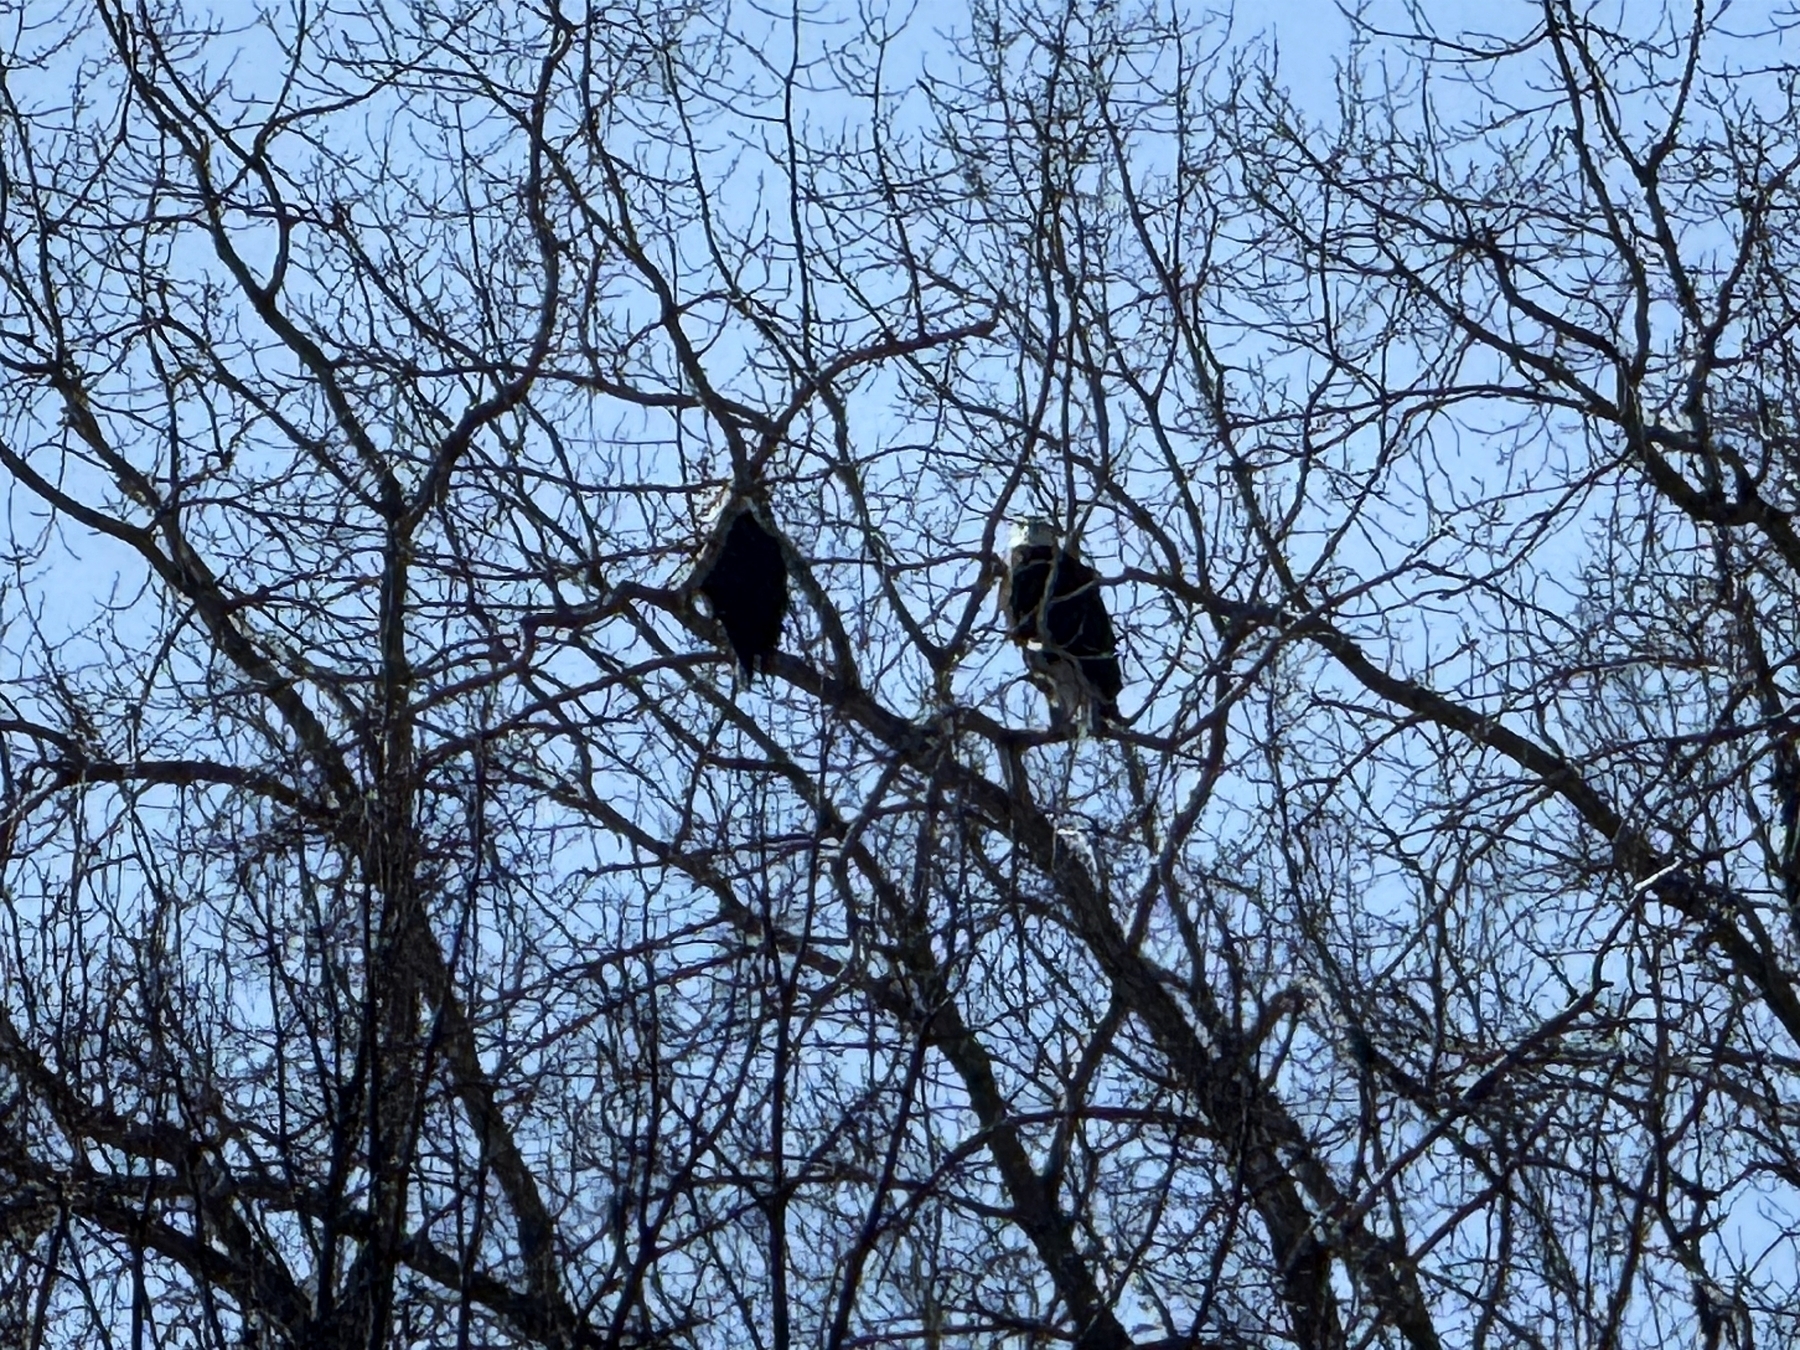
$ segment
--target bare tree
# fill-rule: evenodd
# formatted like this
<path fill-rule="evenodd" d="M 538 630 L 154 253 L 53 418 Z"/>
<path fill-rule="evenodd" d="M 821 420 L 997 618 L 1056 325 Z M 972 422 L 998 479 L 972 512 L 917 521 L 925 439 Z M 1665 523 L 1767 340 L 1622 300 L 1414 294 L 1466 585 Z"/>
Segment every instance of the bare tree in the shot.
<path fill-rule="evenodd" d="M 1793 1338 L 1800 1173 L 1796 688 L 1800 389 L 1795 340 L 1797 84 L 1779 17 L 1517 2 L 1479 31 L 1434 31 L 1428 5 L 1358 8 L 1332 97 L 1290 95 L 1272 47 L 1186 8 L 983 2 L 950 34 L 877 16 L 641 5 L 269 11 L 241 27 L 134 0 L 16 24 L 0 64 L 0 457 L 9 488 L 0 620 L 0 1341 L 35 1346 L 1186 1346 L 1778 1344 Z M 1050 516 L 1098 572 L 1126 671 L 1118 723 L 1053 728 L 992 605 L 1008 519 Z M 746 680 L 695 586 L 722 494 L 753 495 L 783 545 L 794 601 L 777 656 Z"/>

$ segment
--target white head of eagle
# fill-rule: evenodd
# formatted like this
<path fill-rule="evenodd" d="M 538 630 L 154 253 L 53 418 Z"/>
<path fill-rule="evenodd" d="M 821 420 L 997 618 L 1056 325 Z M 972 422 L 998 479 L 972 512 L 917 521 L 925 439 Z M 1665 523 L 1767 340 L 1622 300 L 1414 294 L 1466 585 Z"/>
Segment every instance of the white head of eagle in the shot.
<path fill-rule="evenodd" d="M 713 558 L 693 584 L 708 601 L 714 619 L 720 624 L 746 682 L 771 666 L 789 604 L 787 566 L 780 539 L 766 522 L 757 504 L 729 496 L 715 521 L 708 550 Z"/>
<path fill-rule="evenodd" d="M 1054 522 L 1034 517 L 1013 529 L 1001 597 L 1011 639 L 1021 646 L 1029 677 L 1047 694 L 1054 726 L 1060 728 L 1085 713 L 1085 725 L 1096 729 L 1102 720 L 1116 718 L 1122 679 L 1113 627 L 1096 574 L 1069 548 L 1064 548 Z"/>

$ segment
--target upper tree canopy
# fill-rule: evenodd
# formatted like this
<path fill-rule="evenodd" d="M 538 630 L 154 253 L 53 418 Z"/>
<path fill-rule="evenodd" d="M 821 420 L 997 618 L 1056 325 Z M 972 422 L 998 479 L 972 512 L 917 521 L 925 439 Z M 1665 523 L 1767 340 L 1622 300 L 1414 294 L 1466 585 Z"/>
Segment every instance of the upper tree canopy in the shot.
<path fill-rule="evenodd" d="M 1755 6 L 1496 4 L 1438 31 L 1439 6 L 1371 2 L 1347 19 L 1334 88 L 1277 60 L 1296 32 L 1254 33 L 1187 6 L 1007 0 L 948 15 L 663 5 L 182 7 L 104 0 L 0 21 L 0 1346 L 589 1347 L 1778 1345 L 1800 1335 L 1800 858 L 1800 343 L 1800 72 L 1787 19 Z M 1051 519 L 1102 585 L 1124 669 L 1120 716 L 1085 737 L 1051 728 L 994 598 L 1012 521 Z M 783 536 L 792 611 L 751 689 L 692 585 L 722 493 L 756 499 Z"/>

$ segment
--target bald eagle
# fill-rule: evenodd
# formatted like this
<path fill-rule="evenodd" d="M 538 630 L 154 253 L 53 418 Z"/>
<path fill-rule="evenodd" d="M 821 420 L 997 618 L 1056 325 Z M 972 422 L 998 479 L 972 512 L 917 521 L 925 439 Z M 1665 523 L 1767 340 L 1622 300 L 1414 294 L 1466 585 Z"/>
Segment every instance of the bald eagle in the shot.
<path fill-rule="evenodd" d="M 742 499 L 727 503 L 715 528 L 724 530 L 710 566 L 697 581 L 697 590 L 707 598 L 713 617 L 722 627 L 745 681 L 768 669 L 775 653 L 789 602 L 787 567 L 780 540 L 767 525 L 758 507 Z"/>
<path fill-rule="evenodd" d="M 1104 719 L 1115 719 L 1122 680 L 1114 631 L 1095 572 L 1061 544 L 1055 524 L 1037 517 L 1015 528 L 1002 584 L 1001 604 L 1009 625 L 1009 636 L 1021 646 L 1030 678 L 1045 692 L 1051 707 L 1053 727 L 1062 728 L 1084 712 L 1087 727 L 1096 730 Z"/>

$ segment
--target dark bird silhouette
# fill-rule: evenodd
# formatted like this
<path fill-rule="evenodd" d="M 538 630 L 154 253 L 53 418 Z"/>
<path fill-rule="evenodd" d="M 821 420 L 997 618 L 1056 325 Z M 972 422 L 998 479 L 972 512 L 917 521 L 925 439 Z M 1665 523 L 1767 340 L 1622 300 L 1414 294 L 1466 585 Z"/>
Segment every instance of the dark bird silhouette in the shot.
<path fill-rule="evenodd" d="M 1047 694 L 1054 726 L 1061 728 L 1084 713 L 1087 728 L 1096 730 L 1102 721 L 1116 718 L 1122 679 L 1114 630 L 1096 574 L 1069 549 L 1062 548 L 1056 526 L 1048 520 L 1033 518 L 1015 531 L 1002 586 L 1001 603 L 1007 617 L 1010 638 L 1021 646 L 1029 677 Z"/>
<path fill-rule="evenodd" d="M 720 519 L 724 526 L 723 540 L 710 567 L 698 583 L 698 591 L 707 598 L 714 618 L 720 623 L 746 681 L 767 670 L 778 645 L 789 603 L 787 568 L 780 541 L 760 517 L 757 507 L 742 500 L 728 504 Z"/>

